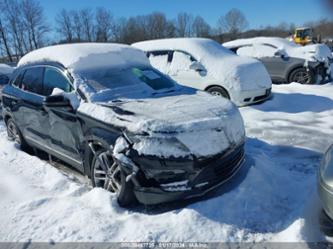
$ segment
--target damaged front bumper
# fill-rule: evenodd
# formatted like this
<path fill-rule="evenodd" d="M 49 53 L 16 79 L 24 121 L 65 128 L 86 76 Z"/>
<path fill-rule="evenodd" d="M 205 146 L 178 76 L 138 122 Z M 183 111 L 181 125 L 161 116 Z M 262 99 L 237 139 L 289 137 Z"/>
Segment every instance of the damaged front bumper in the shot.
<path fill-rule="evenodd" d="M 332 81 L 332 73 L 331 71 L 332 67 L 333 59 L 331 59 L 325 62 L 318 62 L 314 64 L 309 64 L 309 68 L 312 69 L 317 78 L 316 83 L 322 84 L 327 83 Z"/>
<path fill-rule="evenodd" d="M 175 159 L 177 158 L 165 159 L 141 156 L 132 151 L 127 152 L 127 155 L 139 170 L 133 174 L 130 170 L 131 165 L 124 165 L 124 161 L 119 162 L 127 172 L 130 177 L 127 177 L 134 183 L 134 192 L 137 199 L 141 204 L 152 205 L 180 200 L 188 199 L 205 195 L 206 193 L 230 180 L 238 171 L 241 167 L 244 161 L 244 144 L 233 148 L 222 154 L 209 158 Z"/>

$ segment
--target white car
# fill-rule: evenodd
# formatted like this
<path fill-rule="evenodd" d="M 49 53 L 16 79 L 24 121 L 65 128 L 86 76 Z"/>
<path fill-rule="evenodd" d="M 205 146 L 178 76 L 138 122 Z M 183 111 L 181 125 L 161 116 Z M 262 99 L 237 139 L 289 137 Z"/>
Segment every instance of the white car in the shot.
<path fill-rule="evenodd" d="M 263 101 L 271 96 L 271 87 L 272 83 L 269 75 L 263 64 L 257 60 L 250 58 L 243 58 L 236 55 L 213 40 L 198 38 L 175 38 L 173 39 L 167 39 L 146 41 L 133 44 L 131 45 L 145 51 L 150 60 L 151 64 L 160 71 L 168 75 L 180 84 L 190 87 L 210 92 L 211 94 L 225 97 L 231 99 L 236 105 L 241 106 Z"/>
<path fill-rule="evenodd" d="M 256 58 L 260 60 L 265 66 L 272 78 L 273 82 L 297 82 L 303 84 L 323 83 L 331 80 L 331 64 L 333 60 L 333 57 L 329 48 L 324 44 L 316 44 L 308 45 L 303 47 L 285 39 L 277 37 L 255 37 L 257 38 L 241 39 L 232 41 L 222 44 L 224 47 L 228 48 L 240 56 Z"/>

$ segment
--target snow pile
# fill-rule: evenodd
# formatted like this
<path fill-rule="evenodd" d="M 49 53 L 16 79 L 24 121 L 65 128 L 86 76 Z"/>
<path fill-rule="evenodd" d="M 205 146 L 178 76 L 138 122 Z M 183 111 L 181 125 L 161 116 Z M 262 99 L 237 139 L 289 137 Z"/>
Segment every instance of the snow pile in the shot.
<path fill-rule="evenodd" d="M 271 80 L 269 75 L 262 63 L 256 60 L 248 58 L 243 58 L 236 55 L 227 49 L 223 47 L 214 41 L 208 39 L 198 38 L 177 38 L 173 39 L 168 39 L 148 41 L 136 43 L 132 45 L 145 51 L 166 50 L 177 50 L 187 52 L 203 65 L 207 70 L 207 74 L 212 77 L 229 90 L 231 89 L 247 91 L 254 90 L 258 90 L 258 86 L 262 88 L 267 88 L 271 87 Z M 168 69 L 166 64 L 164 56 L 155 56 L 159 58 L 152 57 L 151 64 L 165 73 L 176 73 L 174 68 L 183 68 L 186 66 L 188 70 L 190 70 L 189 65 L 183 63 L 185 58 L 180 58 L 180 60 L 175 60 L 177 64 Z M 178 52 L 175 57 L 180 56 Z"/>
<path fill-rule="evenodd" d="M 237 50 L 237 54 L 241 56 L 246 56 L 258 58 L 269 57 L 275 56 L 275 53 L 278 52 L 287 56 L 292 57 L 299 58 L 303 59 L 307 61 L 321 61 L 326 62 L 329 58 L 333 58 L 330 49 L 326 45 L 322 44 L 316 44 L 305 46 L 304 47 L 282 38 L 274 37 L 256 37 L 258 38 L 240 39 L 224 43 L 223 46 L 231 49 L 243 46 L 245 46 Z"/>
<path fill-rule="evenodd" d="M 31 52 L 24 56 L 19 62 L 18 66 L 21 66 L 32 63 L 37 63 L 46 61 L 57 62 L 61 64 L 65 67 L 74 71 L 103 67 L 107 66 L 112 67 L 126 67 L 129 65 L 149 65 L 149 62 L 143 52 L 126 45 L 106 43 L 80 43 L 78 44 L 69 44 L 46 47 Z"/>
<path fill-rule="evenodd" d="M 270 241 L 287 242 L 323 241 L 327 239 L 319 232 L 318 221 L 320 207 L 316 192 L 316 173 L 321 155 L 333 140 L 332 118 L 333 114 L 333 85 L 309 86 L 293 84 L 273 86 L 274 98 L 261 105 L 252 106 L 240 109 L 245 121 L 248 138 L 246 144 L 246 163 L 235 179 L 229 184 L 210 194 L 208 198 L 192 202 L 162 205 L 153 209 L 142 207 L 131 210 L 121 209 L 116 202 L 116 196 L 101 189 L 91 189 L 79 175 L 73 173 L 60 171 L 43 161 L 19 151 L 12 143 L 7 141 L 3 122 L 0 125 L 0 153 L 2 182 L 0 184 L 0 237 L 3 242 L 12 241 L 27 241 L 96 242 L 110 241 L 125 242 L 248 242 Z"/>
<path fill-rule="evenodd" d="M 145 98 L 142 96 L 135 100 L 127 99 L 121 99 L 116 103 L 103 104 L 95 103 L 82 103 L 77 111 L 84 113 L 104 122 L 113 124 L 140 137 L 140 142 L 136 143 L 134 147 L 140 154 L 164 156 L 185 157 L 194 154 L 198 156 L 207 156 L 214 155 L 226 150 L 231 145 L 237 145 L 243 142 L 244 136 L 244 131 L 243 122 L 238 110 L 230 101 L 219 97 L 214 97 L 206 93 L 202 92 L 178 90 L 168 95 L 156 98 L 149 96 Z"/>
<path fill-rule="evenodd" d="M 4 74 L 7 75 L 11 74 L 14 70 L 14 68 L 9 66 L 5 64 L 0 64 L 0 74 Z"/>

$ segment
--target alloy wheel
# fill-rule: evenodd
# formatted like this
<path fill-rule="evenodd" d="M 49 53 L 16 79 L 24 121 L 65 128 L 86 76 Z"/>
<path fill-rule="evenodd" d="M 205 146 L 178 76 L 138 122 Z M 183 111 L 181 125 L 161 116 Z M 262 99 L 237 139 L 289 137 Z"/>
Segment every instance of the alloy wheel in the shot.
<path fill-rule="evenodd" d="M 301 71 L 297 72 L 294 76 L 295 81 L 294 79 L 294 81 L 302 84 L 310 84 L 311 82 L 311 77 L 309 73 L 305 71 Z"/>
<path fill-rule="evenodd" d="M 209 93 L 211 93 L 211 95 L 216 96 L 225 97 L 222 95 L 223 94 L 217 91 L 213 91 Z"/>
<path fill-rule="evenodd" d="M 19 132 L 15 124 L 12 120 L 9 120 L 7 126 L 7 133 L 9 138 L 14 141 L 18 144 L 20 145 L 22 144 Z"/>
<path fill-rule="evenodd" d="M 94 166 L 93 174 L 95 184 L 97 187 L 101 187 L 111 192 L 115 193 L 119 193 L 121 189 L 121 171 L 120 167 L 112 157 L 109 152 L 101 152 L 97 157 L 95 161 Z"/>

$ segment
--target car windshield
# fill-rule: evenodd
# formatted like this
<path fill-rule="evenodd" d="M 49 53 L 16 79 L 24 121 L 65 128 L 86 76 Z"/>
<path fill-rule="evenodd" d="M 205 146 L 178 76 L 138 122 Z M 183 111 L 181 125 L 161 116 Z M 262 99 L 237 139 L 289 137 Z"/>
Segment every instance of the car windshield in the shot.
<path fill-rule="evenodd" d="M 101 68 L 81 71 L 77 73 L 85 79 L 89 86 L 93 88 L 95 92 L 98 92 L 106 90 L 119 90 L 120 88 L 135 87 L 139 86 L 141 84 L 148 86 L 152 89 L 157 91 L 159 90 L 171 88 L 175 86 L 175 83 L 170 79 L 158 71 L 152 68 L 129 67 L 124 69 L 110 68 Z"/>

